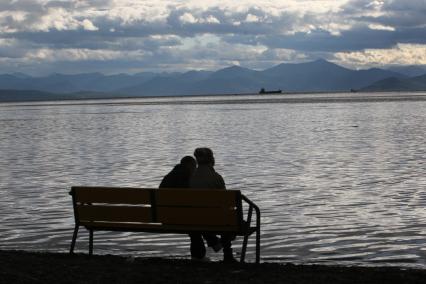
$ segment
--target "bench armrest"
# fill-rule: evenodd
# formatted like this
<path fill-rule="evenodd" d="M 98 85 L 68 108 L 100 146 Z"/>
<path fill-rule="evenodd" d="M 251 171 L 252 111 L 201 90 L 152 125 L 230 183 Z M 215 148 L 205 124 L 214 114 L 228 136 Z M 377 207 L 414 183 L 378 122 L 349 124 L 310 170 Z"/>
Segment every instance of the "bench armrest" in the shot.
<path fill-rule="evenodd" d="M 253 210 L 254 208 L 256 215 L 256 226 L 257 230 L 260 230 L 260 211 L 259 207 L 245 196 L 243 195 L 241 195 L 242 200 L 248 204 L 249 205 L 247 217 L 247 224 L 248 228 L 250 228 Z"/>

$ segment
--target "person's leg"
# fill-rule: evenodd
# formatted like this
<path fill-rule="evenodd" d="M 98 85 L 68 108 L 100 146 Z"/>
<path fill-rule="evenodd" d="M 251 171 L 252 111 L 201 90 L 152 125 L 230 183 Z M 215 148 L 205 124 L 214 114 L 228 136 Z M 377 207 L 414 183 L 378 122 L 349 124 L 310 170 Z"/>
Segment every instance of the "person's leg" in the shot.
<path fill-rule="evenodd" d="M 202 235 L 203 237 L 206 241 L 208 246 L 213 248 L 220 244 L 220 240 L 215 234 L 207 233 L 203 233 Z"/>
<path fill-rule="evenodd" d="M 191 242 L 190 247 L 191 257 L 197 258 L 200 259 L 204 258 L 206 254 L 206 251 L 203 239 L 201 234 L 199 233 L 191 233 L 189 234 Z"/>
<path fill-rule="evenodd" d="M 215 251 L 213 252 L 218 252 L 222 249 L 222 245 L 219 238 L 214 234 L 208 233 L 202 233 L 203 237 L 206 241 L 209 247 L 210 247 Z"/>
<path fill-rule="evenodd" d="M 224 261 L 229 262 L 234 262 L 236 261 L 233 256 L 232 244 L 232 240 L 235 240 L 235 235 L 231 234 L 222 234 L 221 237 L 221 241 L 223 248 Z"/>

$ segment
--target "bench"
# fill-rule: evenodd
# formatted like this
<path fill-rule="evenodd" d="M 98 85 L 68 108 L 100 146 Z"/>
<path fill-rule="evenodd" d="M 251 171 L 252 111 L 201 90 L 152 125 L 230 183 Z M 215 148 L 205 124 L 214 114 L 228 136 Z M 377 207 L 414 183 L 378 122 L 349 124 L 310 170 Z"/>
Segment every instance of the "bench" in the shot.
<path fill-rule="evenodd" d="M 256 233 L 256 264 L 260 261 L 260 209 L 238 190 L 185 189 L 124 188 L 118 187 L 93 187 L 73 186 L 71 190 L 74 211 L 75 225 L 71 244 L 70 253 L 73 253 L 80 225 L 84 227 L 89 231 L 89 255 L 93 255 L 93 231 L 113 231 L 170 233 L 187 234 L 191 232 L 208 232 L 216 234 L 229 233 L 244 237 L 243 242 L 240 261 L 244 263 L 248 239 L 251 234 Z M 252 224 L 253 211 L 255 211 L 256 219 Z"/>

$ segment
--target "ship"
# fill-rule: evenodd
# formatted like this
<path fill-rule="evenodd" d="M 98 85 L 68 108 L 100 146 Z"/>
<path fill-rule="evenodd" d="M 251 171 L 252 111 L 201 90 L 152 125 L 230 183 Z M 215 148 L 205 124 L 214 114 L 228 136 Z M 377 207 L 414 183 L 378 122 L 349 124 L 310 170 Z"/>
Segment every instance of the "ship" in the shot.
<path fill-rule="evenodd" d="M 260 89 L 259 94 L 281 94 L 282 92 L 282 90 L 281 89 L 277 90 L 271 90 L 267 91 L 263 88 L 261 88 L 261 91 Z"/>

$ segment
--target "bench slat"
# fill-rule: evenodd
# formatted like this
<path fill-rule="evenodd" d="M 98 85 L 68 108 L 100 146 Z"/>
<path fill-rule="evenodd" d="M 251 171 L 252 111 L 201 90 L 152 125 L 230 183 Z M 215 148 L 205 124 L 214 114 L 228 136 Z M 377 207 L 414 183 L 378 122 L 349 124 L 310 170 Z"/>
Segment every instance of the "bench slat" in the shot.
<path fill-rule="evenodd" d="M 151 193 L 152 189 L 128 188 L 101 187 L 73 187 L 72 191 L 75 195 L 75 201 L 78 203 L 97 203 L 120 204 L 151 204 Z"/>
<path fill-rule="evenodd" d="M 199 208 L 193 207 L 189 208 L 185 207 L 166 207 L 158 206 L 157 209 L 157 218 L 158 222 L 168 225 L 203 225 L 226 226 L 238 226 L 237 217 L 237 210 L 229 208 Z"/>
<path fill-rule="evenodd" d="M 98 221 L 121 222 L 138 222 L 147 223 L 151 222 L 151 207 L 129 206 L 117 206 L 95 205 L 77 205 L 77 213 L 79 217 L 80 221 Z"/>
<path fill-rule="evenodd" d="M 162 206 L 178 206 L 193 207 L 191 206 L 200 207 L 228 207 L 235 206 L 239 192 L 240 191 L 226 190 L 215 190 L 185 189 L 159 189 L 155 191 L 157 205 Z"/>
<path fill-rule="evenodd" d="M 152 232 L 175 233 L 187 233 L 192 231 L 199 232 L 232 232 L 238 234 L 244 232 L 240 232 L 237 227 L 233 226 L 198 226 L 200 225 L 195 226 L 185 225 L 187 226 L 177 225 L 172 225 L 141 223 L 131 223 L 109 222 L 92 222 L 84 221 L 79 224 L 90 228 L 98 230 L 119 231 L 141 231 Z"/>

